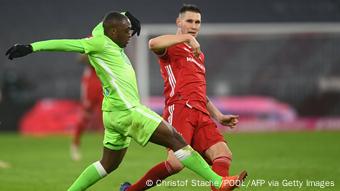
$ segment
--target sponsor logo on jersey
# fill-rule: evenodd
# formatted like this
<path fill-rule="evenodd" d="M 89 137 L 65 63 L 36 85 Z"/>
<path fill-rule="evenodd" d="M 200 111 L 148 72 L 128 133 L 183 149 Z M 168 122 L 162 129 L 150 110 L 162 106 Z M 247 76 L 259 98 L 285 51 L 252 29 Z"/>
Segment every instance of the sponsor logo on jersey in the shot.
<path fill-rule="evenodd" d="M 196 65 L 205 73 L 205 68 L 202 64 L 198 63 L 195 59 L 191 57 L 188 57 L 186 58 L 187 62 L 192 62 Z"/>

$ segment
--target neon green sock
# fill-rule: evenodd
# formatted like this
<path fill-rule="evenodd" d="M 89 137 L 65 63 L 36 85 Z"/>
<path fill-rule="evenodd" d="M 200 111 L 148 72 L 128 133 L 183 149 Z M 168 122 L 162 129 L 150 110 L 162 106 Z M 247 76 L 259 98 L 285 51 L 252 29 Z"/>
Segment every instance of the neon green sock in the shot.
<path fill-rule="evenodd" d="M 209 181 L 214 184 L 215 187 L 218 188 L 222 185 L 222 177 L 215 173 L 206 162 L 202 157 L 200 154 L 195 151 L 188 145 L 187 146 L 181 149 L 174 152 L 175 156 L 180 160 L 183 165 L 197 174 L 206 180 Z"/>
<path fill-rule="evenodd" d="M 97 161 L 86 168 L 73 184 L 72 184 L 68 190 L 69 191 L 81 191 L 85 190 L 92 185 L 107 175 L 106 171 L 104 169 L 99 161 Z"/>

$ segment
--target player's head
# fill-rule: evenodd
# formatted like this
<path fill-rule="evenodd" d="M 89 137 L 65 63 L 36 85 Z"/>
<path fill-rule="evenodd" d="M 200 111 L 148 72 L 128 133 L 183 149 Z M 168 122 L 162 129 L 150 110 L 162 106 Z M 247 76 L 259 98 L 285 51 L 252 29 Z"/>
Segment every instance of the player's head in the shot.
<path fill-rule="evenodd" d="M 128 18 L 124 15 L 118 12 L 110 12 L 104 17 L 103 22 L 104 32 L 106 36 L 107 36 L 120 47 L 123 48 L 128 44 L 130 38 L 132 33 L 131 28 L 131 24 Z"/>
<path fill-rule="evenodd" d="M 178 18 L 177 18 L 176 22 L 178 29 L 181 34 L 190 34 L 194 36 L 195 37 L 197 36 L 200 29 L 201 23 L 201 13 L 200 9 L 196 6 L 191 4 L 184 4 L 182 8 L 180 9 Z"/>

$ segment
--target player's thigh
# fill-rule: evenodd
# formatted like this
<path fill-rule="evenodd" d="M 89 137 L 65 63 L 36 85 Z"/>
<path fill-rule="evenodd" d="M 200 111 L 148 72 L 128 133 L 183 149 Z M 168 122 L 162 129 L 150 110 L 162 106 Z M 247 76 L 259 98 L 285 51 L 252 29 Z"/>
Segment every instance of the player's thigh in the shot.
<path fill-rule="evenodd" d="M 150 138 L 161 122 L 162 118 L 157 114 L 141 104 L 136 107 L 121 111 L 103 112 L 103 118 L 105 130 L 105 141 L 111 140 L 115 140 L 116 143 L 121 143 L 121 145 L 111 147 L 111 149 L 116 150 L 115 148 L 124 148 L 128 146 L 131 138 L 144 147 L 147 144 Z"/>
<path fill-rule="evenodd" d="M 194 114 L 192 109 L 188 108 L 186 105 L 178 104 L 175 104 L 168 106 L 164 109 L 164 113 L 163 118 L 169 122 L 184 139 L 188 144 L 191 144 L 194 131 L 194 127 L 193 123 L 191 119 Z"/>
<path fill-rule="evenodd" d="M 145 106 L 144 105 L 140 105 L 130 110 L 132 111 L 130 115 L 131 119 L 131 123 L 127 129 L 127 135 L 131 137 L 138 143 L 143 146 L 145 146 L 149 141 L 151 137 L 155 131 L 159 126 L 163 120 L 159 115 Z"/>
<path fill-rule="evenodd" d="M 210 148 L 214 145 L 221 142 L 224 142 L 224 138 L 217 128 L 217 127 L 213 120 L 208 115 L 204 114 L 203 116 L 200 116 L 199 121 L 199 125 L 195 132 L 194 131 L 192 147 L 197 151 L 202 154 L 203 154 Z M 221 147 L 223 146 L 218 146 L 218 148 L 223 148 Z M 222 147 L 225 149 L 226 149 L 226 147 Z M 222 144 L 217 144 L 220 145 L 224 145 Z"/>
<path fill-rule="evenodd" d="M 109 112 L 103 112 L 103 122 L 105 131 L 104 132 L 104 136 L 103 143 L 104 147 L 109 149 L 111 150 L 115 150 L 119 151 L 120 150 L 128 147 L 132 139 L 128 136 L 128 132 L 123 128 L 128 126 L 123 123 L 126 119 L 126 117 L 130 114 L 127 112 L 115 112 L 111 111 Z"/>

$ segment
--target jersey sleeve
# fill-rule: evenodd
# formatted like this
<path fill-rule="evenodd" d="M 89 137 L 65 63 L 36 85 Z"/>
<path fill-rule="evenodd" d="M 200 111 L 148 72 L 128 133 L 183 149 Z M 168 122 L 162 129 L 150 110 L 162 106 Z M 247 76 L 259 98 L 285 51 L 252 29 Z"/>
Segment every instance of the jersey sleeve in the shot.
<path fill-rule="evenodd" d="M 56 40 L 50 40 L 35 42 L 31 44 L 32 47 L 34 52 L 43 51 L 58 51 L 71 52 L 75 52 L 84 53 L 84 48 L 81 42 L 81 39 L 60 39 Z"/>
<path fill-rule="evenodd" d="M 170 46 L 172 47 L 169 47 L 165 49 L 163 54 L 158 55 L 159 59 L 166 61 L 167 60 L 173 55 L 173 47 L 175 46 Z"/>
<path fill-rule="evenodd" d="M 43 51 L 54 51 L 73 52 L 84 53 L 88 54 L 93 52 L 102 51 L 104 46 L 104 42 L 98 38 L 92 37 L 91 38 L 77 39 L 66 39 L 50 40 L 35 42 L 31 44 L 32 47 L 34 52 Z"/>

